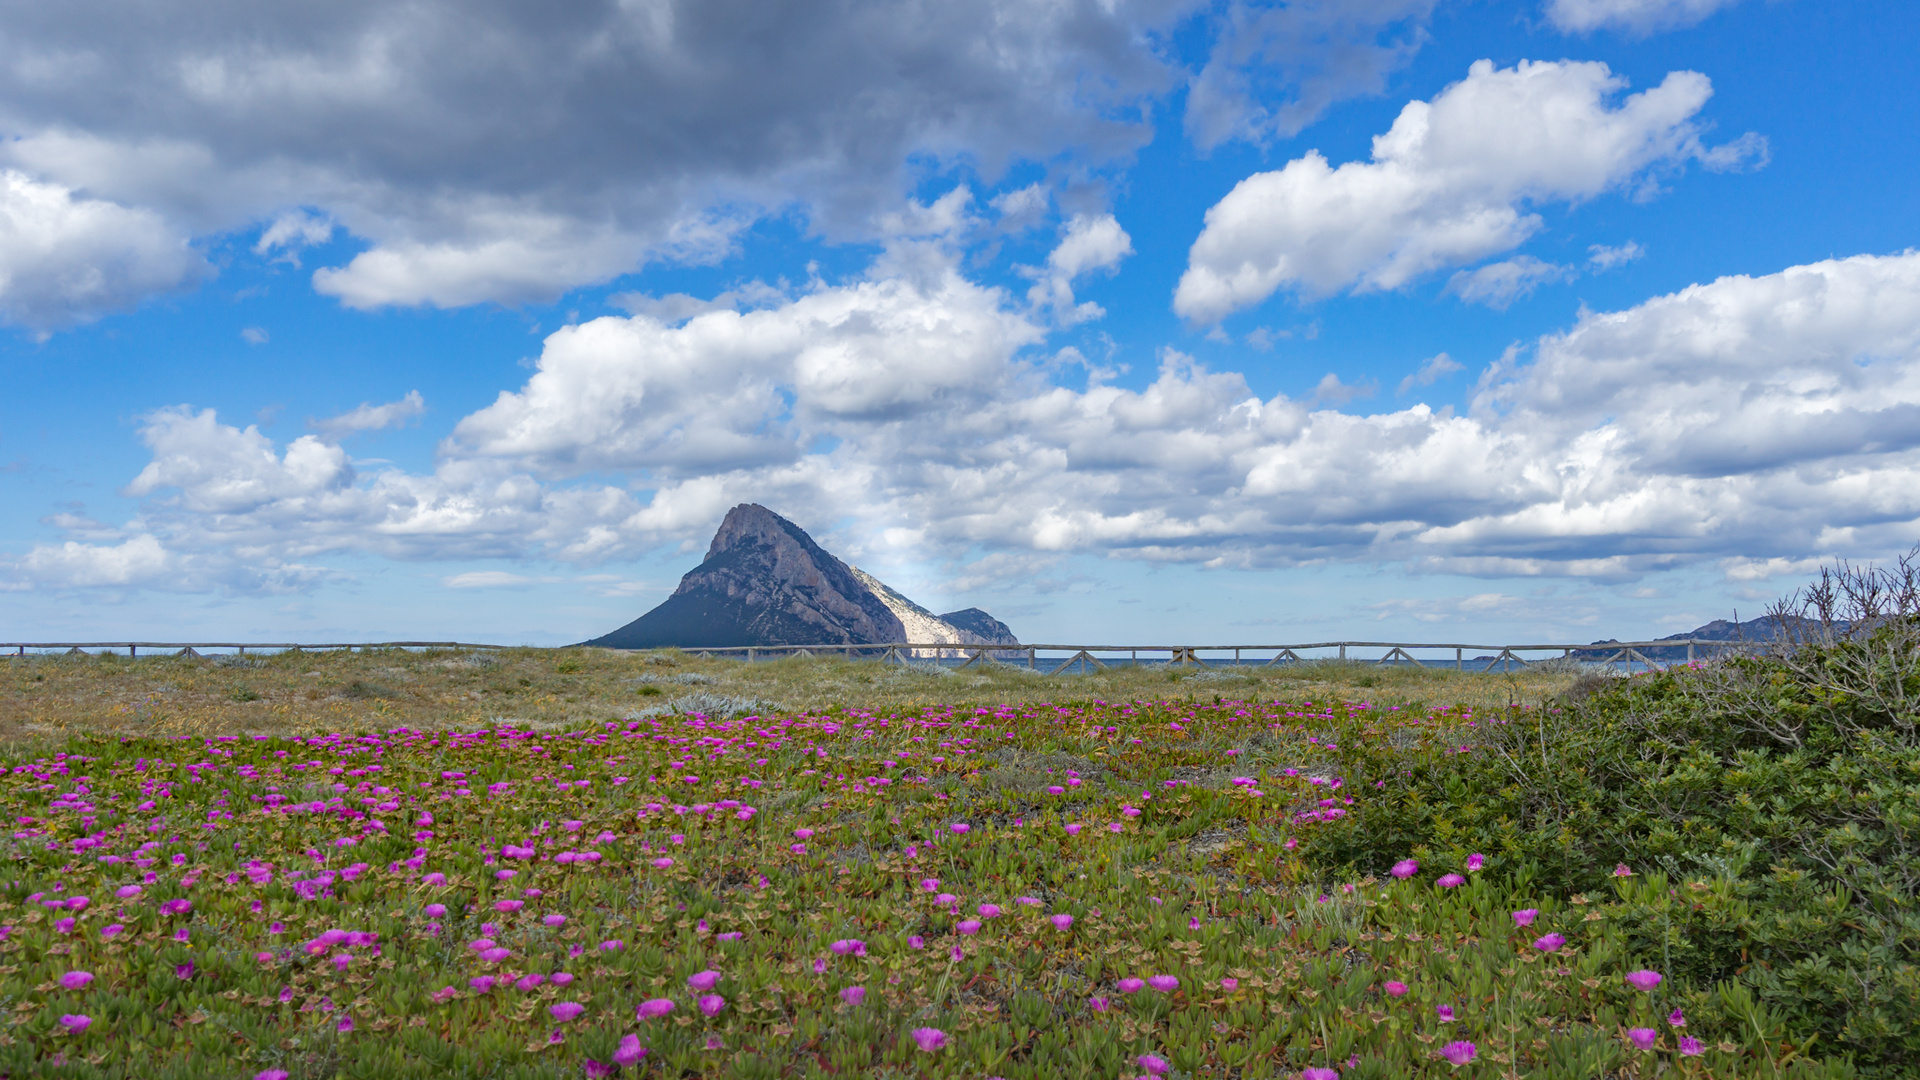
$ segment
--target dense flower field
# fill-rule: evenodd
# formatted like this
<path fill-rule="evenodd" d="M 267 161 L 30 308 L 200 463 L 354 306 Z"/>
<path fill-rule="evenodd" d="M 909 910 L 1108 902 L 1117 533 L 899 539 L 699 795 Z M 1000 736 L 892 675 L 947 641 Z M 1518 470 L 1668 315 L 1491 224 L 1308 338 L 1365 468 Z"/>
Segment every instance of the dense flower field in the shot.
<path fill-rule="evenodd" d="M 1688 1026 L 1686 989 L 1661 976 L 1659 957 L 1625 955 L 1610 936 L 1610 897 L 1532 895 L 1525 870 L 1478 856 L 1316 881 L 1303 858 L 1321 830 L 1345 828 L 1375 788 L 1344 781 L 1342 740 L 1396 739 L 1471 745 L 1472 712 L 1221 701 L 1010 707 L 738 718 L 658 717 L 566 732 L 496 729 L 194 739 L 76 739 L 52 756 L 6 759 L 7 864 L 0 874 L 0 1002 L 14 1021 L 0 1035 L 0 1075 L 188 1078 L 709 1076 L 1288 1077 L 1753 1075 L 1794 1057 L 1745 1033 Z"/>

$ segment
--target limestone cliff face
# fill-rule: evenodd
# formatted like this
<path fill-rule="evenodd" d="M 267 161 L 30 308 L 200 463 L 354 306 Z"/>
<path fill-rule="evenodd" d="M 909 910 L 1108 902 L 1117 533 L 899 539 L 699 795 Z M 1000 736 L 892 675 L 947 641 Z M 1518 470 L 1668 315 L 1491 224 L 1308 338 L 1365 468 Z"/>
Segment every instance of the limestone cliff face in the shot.
<path fill-rule="evenodd" d="M 822 549 L 799 527 L 760 505 L 744 504 L 730 511 L 712 541 L 705 561 L 684 576 L 676 592 L 662 604 L 628 625 L 585 644 L 617 648 L 635 648 L 802 644 L 855 644 L 902 641 L 906 631 L 898 617 L 842 562 Z"/>

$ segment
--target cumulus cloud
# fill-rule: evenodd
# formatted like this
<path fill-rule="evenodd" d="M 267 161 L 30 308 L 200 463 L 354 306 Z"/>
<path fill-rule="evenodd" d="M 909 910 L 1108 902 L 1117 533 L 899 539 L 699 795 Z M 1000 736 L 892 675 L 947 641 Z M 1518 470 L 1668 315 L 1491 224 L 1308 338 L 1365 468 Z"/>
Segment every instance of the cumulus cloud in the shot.
<path fill-rule="evenodd" d="M 41 181 L 12 169 L 0 171 L 0 319 L 42 333 L 94 320 L 106 313 L 132 308 L 146 297 L 196 284 L 208 271 L 208 265 L 183 236 L 154 213 L 99 199 L 80 197 L 63 185 Z"/>
<path fill-rule="evenodd" d="M 1504 70 L 1483 59 L 1429 102 L 1410 101 L 1386 133 L 1374 138 L 1372 160 L 1333 167 L 1316 151 L 1243 181 L 1209 210 L 1175 294 L 1174 310 L 1191 321 L 1213 321 L 1288 287 L 1307 297 L 1395 289 L 1439 269 L 1464 265 L 1518 246 L 1543 225 L 1527 204 L 1579 202 L 1619 188 L 1646 188 L 1655 172 L 1710 154 L 1693 119 L 1711 95 L 1710 80 L 1694 72 L 1672 72 L 1657 87 L 1611 102 L 1627 85 L 1600 62 L 1523 62 Z"/>
<path fill-rule="evenodd" d="M 1638 243 L 1631 240 L 1621 245 L 1611 246 L 1596 244 L 1590 246 L 1588 265 L 1596 270 L 1605 271 L 1643 257 L 1645 253 L 1644 247 Z"/>
<path fill-rule="evenodd" d="M 1732 5 L 1739 0 L 1548 0 L 1545 9 L 1549 22 L 1565 33 L 1586 33 L 1605 28 L 1644 34 L 1694 25 L 1721 9 Z"/>
<path fill-rule="evenodd" d="M 708 311 L 673 327 L 647 315 L 602 318 L 552 334 L 527 384 L 456 424 L 432 472 L 356 471 L 338 446 L 307 435 L 282 446 L 201 409 L 161 409 L 141 429 L 154 458 L 125 492 L 144 501 L 135 520 L 38 547 L 6 565 L 0 579 L 49 587 L 205 580 L 264 590 L 293 587 L 330 551 L 419 559 L 535 558 L 582 566 L 703 539 L 730 504 L 757 500 L 825 530 L 834 548 L 877 564 L 908 555 L 974 587 L 1073 552 L 1226 567 L 1363 559 L 1449 574 L 1627 580 L 1655 570 L 1718 565 L 1741 580 L 1824 556 L 1905 550 L 1920 524 L 1920 253 L 1846 258 L 1699 284 L 1618 312 L 1593 312 L 1487 366 L 1466 409 L 1353 411 L 1324 392 L 1307 401 L 1252 393 L 1245 378 L 1169 349 L 1145 385 L 1064 387 L 1035 347 L 1043 336 L 1024 302 L 961 276 L 955 255 L 922 248 L 885 257 L 918 273 L 828 285 L 757 312 Z M 1420 368 L 1437 379 L 1459 361 L 1436 356 Z"/>
<path fill-rule="evenodd" d="M 1133 253 L 1131 239 L 1111 214 L 1094 216 L 1076 215 L 1067 223 L 1061 241 L 1050 254 L 1044 268 L 1029 271 L 1038 281 L 1028 292 L 1028 301 L 1036 308 L 1050 308 L 1062 326 L 1104 317 L 1104 309 L 1091 302 L 1076 304 L 1072 286 L 1075 279 L 1089 272 L 1115 270 L 1122 259 Z"/>
<path fill-rule="evenodd" d="M 345 413 L 326 419 L 311 421 L 309 425 L 326 436 L 335 440 L 349 435 L 400 426 L 426 412 L 424 400 L 418 391 L 409 391 L 402 399 L 376 406 L 364 403 Z"/>

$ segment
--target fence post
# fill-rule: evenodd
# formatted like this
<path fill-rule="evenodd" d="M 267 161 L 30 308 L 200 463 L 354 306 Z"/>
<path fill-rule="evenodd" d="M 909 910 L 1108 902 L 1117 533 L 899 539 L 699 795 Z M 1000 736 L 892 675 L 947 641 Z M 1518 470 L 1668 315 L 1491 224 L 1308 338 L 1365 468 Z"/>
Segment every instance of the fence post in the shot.
<path fill-rule="evenodd" d="M 1347 658 L 1347 652 L 1345 643 L 1342 643 L 1339 647 L 1339 652 L 1338 657 L 1341 661 L 1345 661 Z"/>

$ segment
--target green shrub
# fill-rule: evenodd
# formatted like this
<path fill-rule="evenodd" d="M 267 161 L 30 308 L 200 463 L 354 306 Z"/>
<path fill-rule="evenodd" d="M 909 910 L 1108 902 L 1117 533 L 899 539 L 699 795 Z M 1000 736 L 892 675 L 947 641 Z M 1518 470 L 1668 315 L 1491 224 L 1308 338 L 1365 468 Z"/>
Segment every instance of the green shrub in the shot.
<path fill-rule="evenodd" d="M 1379 873 L 1408 854 L 1438 869 L 1459 868 L 1470 852 L 1485 852 L 1496 871 L 1529 876 L 1541 890 L 1614 895 L 1602 914 L 1623 930 L 1628 948 L 1690 986 L 1721 986 L 1690 1001 L 1688 1012 L 1702 1020 L 1848 1057 L 1869 1077 L 1920 1074 L 1920 767 L 1920 625 L 1904 616 L 1863 624 L 1871 629 L 1697 668 L 1642 675 L 1567 705 L 1417 725 L 1395 737 L 1374 716 L 1353 715 L 1341 744 L 1345 782 L 1362 795 L 1351 814 L 1317 835 L 1306 856 L 1319 867 Z"/>

